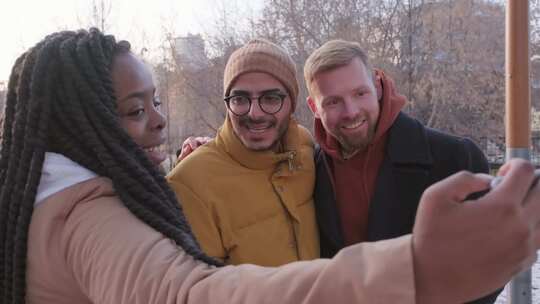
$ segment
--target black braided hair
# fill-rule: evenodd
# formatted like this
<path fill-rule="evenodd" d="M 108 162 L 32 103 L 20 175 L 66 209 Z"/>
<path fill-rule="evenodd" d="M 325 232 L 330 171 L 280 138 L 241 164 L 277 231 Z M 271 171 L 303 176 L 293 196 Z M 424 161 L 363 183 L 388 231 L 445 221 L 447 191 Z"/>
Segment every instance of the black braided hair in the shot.
<path fill-rule="evenodd" d="M 111 67 L 114 57 L 130 51 L 129 43 L 124 41 L 116 42 L 113 36 L 104 35 L 97 29 L 66 31 L 51 34 L 18 58 L 13 68 L 8 85 L 0 151 L 0 303 L 25 303 L 27 243 L 29 225 L 46 151 L 59 153 L 100 175 L 110 178 L 122 202 L 136 217 L 174 241 L 196 259 L 219 267 L 220 263 L 204 254 L 197 243 L 175 196 L 160 172 L 147 158 L 144 152 L 120 126 L 111 74 Z"/>

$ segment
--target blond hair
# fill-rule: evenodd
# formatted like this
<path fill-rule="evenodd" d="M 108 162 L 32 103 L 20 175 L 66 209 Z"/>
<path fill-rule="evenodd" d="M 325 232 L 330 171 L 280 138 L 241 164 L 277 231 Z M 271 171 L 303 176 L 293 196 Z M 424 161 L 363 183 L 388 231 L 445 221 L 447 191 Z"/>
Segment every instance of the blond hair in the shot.
<path fill-rule="evenodd" d="M 367 71 L 372 71 L 366 53 L 362 48 L 359 43 L 350 41 L 340 40 L 332 40 L 327 42 L 313 52 L 308 58 L 304 66 L 304 76 L 309 95 L 313 94 L 312 82 L 318 73 L 329 71 L 349 64 L 354 58 L 359 58 L 364 65 Z"/>

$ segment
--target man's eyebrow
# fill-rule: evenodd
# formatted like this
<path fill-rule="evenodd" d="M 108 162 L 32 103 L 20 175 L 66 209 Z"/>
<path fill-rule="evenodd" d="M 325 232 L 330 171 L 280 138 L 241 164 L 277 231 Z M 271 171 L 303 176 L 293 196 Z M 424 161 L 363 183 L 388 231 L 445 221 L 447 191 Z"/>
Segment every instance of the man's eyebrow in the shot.
<path fill-rule="evenodd" d="M 282 90 L 278 88 L 273 88 L 271 89 L 261 91 L 259 95 L 273 93 L 286 93 Z M 230 95 L 247 95 L 247 96 L 251 95 L 251 92 L 244 90 L 232 90 L 230 93 Z"/>
<path fill-rule="evenodd" d="M 357 86 L 355 90 L 368 90 L 371 88 L 367 85 L 361 84 L 363 85 L 359 85 L 358 88 Z"/>
<path fill-rule="evenodd" d="M 232 90 L 230 93 L 230 95 L 248 95 L 249 97 L 250 93 L 249 91 L 241 90 Z"/>
<path fill-rule="evenodd" d="M 265 90 L 261 92 L 261 96 L 262 94 L 277 93 L 286 93 L 282 91 L 284 90 L 282 90 L 277 88 L 275 88 L 271 89 Z"/>
<path fill-rule="evenodd" d="M 337 95 L 331 95 L 323 97 L 322 101 L 321 102 L 323 103 L 327 101 L 336 99 L 337 100 L 341 100 L 342 98 L 341 96 Z"/>

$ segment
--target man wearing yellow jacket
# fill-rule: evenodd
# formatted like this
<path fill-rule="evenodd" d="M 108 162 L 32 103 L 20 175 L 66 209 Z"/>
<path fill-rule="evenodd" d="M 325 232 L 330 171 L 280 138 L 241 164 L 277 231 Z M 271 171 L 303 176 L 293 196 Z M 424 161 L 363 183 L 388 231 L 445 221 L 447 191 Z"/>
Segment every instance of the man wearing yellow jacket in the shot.
<path fill-rule="evenodd" d="M 177 195 L 199 242 L 206 253 L 229 264 L 252 263 L 267 266 L 276 266 L 299 260 L 319 258 L 319 243 L 312 196 L 314 188 L 315 175 L 312 137 L 306 129 L 298 125 L 291 116 L 294 111 L 299 90 L 294 62 L 282 48 L 266 40 L 252 40 L 232 54 L 226 66 L 224 76 L 224 100 L 227 107 L 227 116 L 214 141 L 198 149 L 176 166 L 167 177 Z"/>

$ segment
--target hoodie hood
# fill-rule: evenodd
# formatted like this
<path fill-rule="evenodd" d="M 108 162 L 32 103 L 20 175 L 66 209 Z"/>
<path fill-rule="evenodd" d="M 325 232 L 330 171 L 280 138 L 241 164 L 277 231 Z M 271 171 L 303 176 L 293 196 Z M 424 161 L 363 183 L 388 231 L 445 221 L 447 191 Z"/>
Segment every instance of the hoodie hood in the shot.
<path fill-rule="evenodd" d="M 46 152 L 39 184 L 36 196 L 35 205 L 36 206 L 43 202 L 46 198 L 71 186 L 88 180 L 99 176 L 98 175 L 61 154 L 50 152 Z"/>
<path fill-rule="evenodd" d="M 406 102 L 406 98 L 404 96 L 397 93 L 393 80 L 389 77 L 385 75 L 383 71 L 379 70 L 375 70 L 376 79 L 375 80 L 375 86 L 380 98 L 379 100 L 380 112 L 374 136 L 372 142 L 369 144 L 368 149 L 376 142 L 377 142 L 383 138 L 397 117 Z M 323 150 L 329 155 L 334 158 L 343 159 L 340 145 L 336 138 L 327 133 L 322 124 L 321 120 L 316 118 L 314 128 L 315 138 Z"/>

